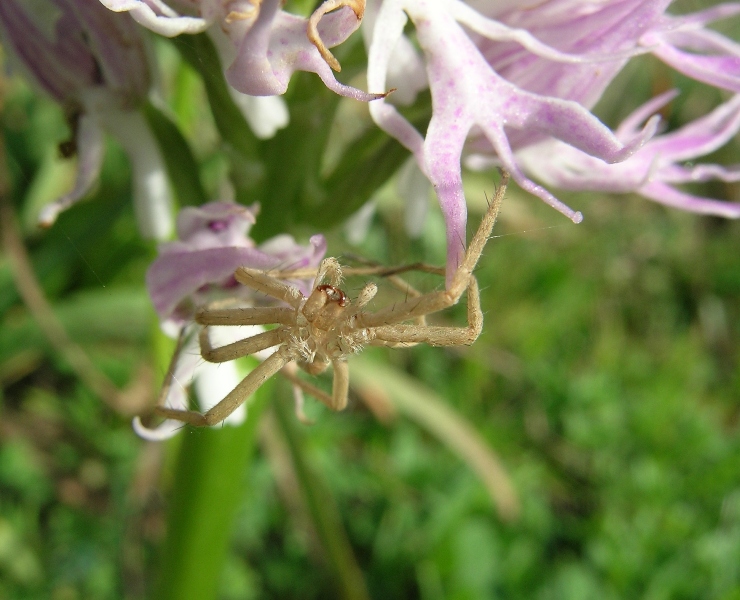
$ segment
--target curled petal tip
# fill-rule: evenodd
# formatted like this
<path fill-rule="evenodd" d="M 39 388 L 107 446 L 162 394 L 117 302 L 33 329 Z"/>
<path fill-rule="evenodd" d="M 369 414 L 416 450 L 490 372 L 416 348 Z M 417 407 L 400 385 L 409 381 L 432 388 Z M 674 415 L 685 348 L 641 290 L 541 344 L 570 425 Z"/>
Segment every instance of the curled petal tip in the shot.
<path fill-rule="evenodd" d="M 39 214 L 37 221 L 37 224 L 40 228 L 47 229 L 51 228 L 57 220 L 58 216 L 63 209 L 57 201 L 44 207 Z"/>
<path fill-rule="evenodd" d="M 580 211 L 576 211 L 571 217 L 572 222 L 576 224 L 580 224 L 583 220 L 583 215 Z"/>

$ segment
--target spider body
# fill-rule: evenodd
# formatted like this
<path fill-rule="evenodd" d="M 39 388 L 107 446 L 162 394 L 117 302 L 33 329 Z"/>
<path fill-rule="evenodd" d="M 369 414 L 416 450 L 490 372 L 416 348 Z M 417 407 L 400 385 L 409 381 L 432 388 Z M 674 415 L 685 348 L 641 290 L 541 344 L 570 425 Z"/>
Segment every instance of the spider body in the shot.
<path fill-rule="evenodd" d="M 459 265 L 445 290 L 421 294 L 409 287 L 407 299 L 374 312 L 366 309 L 378 290 L 374 283 L 366 284 L 352 301 L 341 288 L 342 270 L 336 258 L 327 258 L 320 264 L 313 289 L 308 296 L 281 280 L 288 278 L 286 273 L 277 274 L 244 267 L 238 268 L 234 275 L 238 282 L 286 304 L 279 307 L 223 308 L 202 307 L 196 314 L 196 321 L 203 326 L 200 335 L 201 354 L 206 361 L 224 362 L 271 348 L 277 349 L 243 379 L 224 399 L 204 414 L 194 411 L 157 407 L 156 414 L 198 426 L 218 424 L 227 417 L 272 375 L 283 370 L 291 381 L 304 389 L 334 410 L 341 410 L 346 406 L 349 383 L 347 357 L 370 345 L 397 347 L 425 343 L 435 346 L 471 345 L 481 333 L 483 321 L 477 281 L 472 274 L 493 227 L 509 176 L 503 172 L 501 185 Z M 225 346 L 212 348 L 207 328 L 216 325 L 265 325 L 274 324 L 275 328 Z M 428 326 L 424 319 L 426 315 L 443 310 L 457 303 L 467 290 L 467 327 Z M 318 375 L 332 365 L 334 376 L 331 396 L 300 379 L 285 367 L 294 362 L 308 374 Z"/>

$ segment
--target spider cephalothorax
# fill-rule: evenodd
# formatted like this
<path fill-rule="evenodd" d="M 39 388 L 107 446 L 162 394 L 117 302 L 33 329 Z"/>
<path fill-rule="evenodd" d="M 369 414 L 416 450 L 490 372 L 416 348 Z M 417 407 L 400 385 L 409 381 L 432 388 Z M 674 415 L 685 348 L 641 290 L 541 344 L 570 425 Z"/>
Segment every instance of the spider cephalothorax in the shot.
<path fill-rule="evenodd" d="M 328 395 L 288 372 L 289 378 L 335 411 L 346 407 L 349 382 L 347 357 L 369 345 L 397 347 L 425 343 L 435 346 L 469 345 L 479 337 L 483 322 L 477 282 L 472 274 L 493 227 L 509 176 L 503 172 L 502 182 L 463 258 L 445 290 L 422 294 L 412 291 L 407 299 L 374 312 L 367 310 L 367 305 L 378 291 L 374 283 L 366 284 L 352 301 L 341 288 L 342 269 L 335 258 L 327 258 L 320 264 L 312 292 L 307 296 L 282 280 L 297 274 L 271 272 L 241 267 L 234 274 L 238 282 L 286 304 L 278 307 L 221 308 L 203 307 L 197 312 L 196 321 L 203 326 L 200 336 L 201 352 L 204 359 L 211 362 L 224 362 L 271 348 L 277 349 L 243 379 L 224 399 L 204 414 L 158 406 L 157 414 L 195 425 L 212 425 L 221 422 L 270 377 L 293 362 L 311 375 L 322 373 L 331 365 L 334 373 L 332 395 Z M 263 325 L 274 324 L 275 328 L 225 346 L 212 348 L 207 328 L 218 325 Z M 428 326 L 423 319 L 426 315 L 443 310 L 457 303 L 467 289 L 467 327 Z"/>

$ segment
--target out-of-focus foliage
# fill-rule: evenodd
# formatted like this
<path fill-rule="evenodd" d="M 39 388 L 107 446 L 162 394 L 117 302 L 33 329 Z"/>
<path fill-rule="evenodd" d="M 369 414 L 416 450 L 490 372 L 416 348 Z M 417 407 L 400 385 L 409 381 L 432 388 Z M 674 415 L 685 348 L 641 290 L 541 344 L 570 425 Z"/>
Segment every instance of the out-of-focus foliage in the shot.
<path fill-rule="evenodd" d="M 587 218 L 578 227 L 513 189 L 478 270 L 486 319 L 483 335 L 473 347 L 460 349 L 418 348 L 366 353 L 415 378 L 474 424 L 499 455 L 517 487 L 522 517 L 510 524 L 498 519 L 483 485 L 447 448 L 402 416 L 381 421 L 367 407 L 377 389 L 357 389 L 346 413 L 333 414 L 309 400 L 314 426 L 295 424 L 296 444 L 314 476 L 331 492 L 372 598 L 443 599 L 740 599 L 740 440 L 737 427 L 740 390 L 740 223 L 673 212 L 638 199 L 572 196 Z M 11 274 L 11 256 L 3 252 L 0 265 L 0 599 L 94 600 L 150 597 L 159 577 L 161 547 L 179 440 L 156 446 L 135 438 L 128 419 L 118 415 L 92 394 L 54 349 L 19 298 Z M 2 122 L 13 185 L 12 201 L 40 284 L 69 335 L 120 389 L 141 385 L 152 398 L 166 366 L 142 281 L 155 249 L 138 238 L 130 198 L 128 165 L 111 143 L 100 187 L 94 197 L 62 215 L 52 230 L 41 232 L 32 226 L 38 206 L 66 184 L 70 173 L 54 148 L 67 134 L 60 110 L 15 80 L 3 80 Z M 240 477 L 244 490 L 220 580 L 219 598 L 336 598 L 336 586 L 298 479 L 288 468 L 290 447 L 279 435 L 269 406 L 260 427 L 258 453 Z M 172 79 L 164 82 L 175 120 L 193 149 L 207 193 L 216 197 L 225 172 L 234 171 L 238 198 L 250 200 L 238 177 L 251 181 L 267 216 L 262 236 L 275 232 L 282 213 L 296 234 L 342 220 L 328 214 L 319 184 L 310 198 L 298 189 L 312 189 L 275 159 L 270 173 L 218 137 L 200 78 L 169 45 L 161 49 Z M 368 237 L 357 253 L 386 264 L 420 260 L 444 262 L 444 226 L 434 207 L 422 240 L 407 241 L 397 201 L 382 202 Z M 297 127 L 268 142 L 255 142 L 255 157 L 284 151 L 301 132 Z M 496 178 L 474 180 L 466 195 L 481 202 L 470 218 L 474 226 Z M 316 156 L 330 172 L 342 173 L 342 157 Z M 289 402 L 288 385 L 278 380 L 273 402 Z M 424 291 L 442 283 L 425 274 L 413 280 Z M 686 93 L 680 111 L 703 101 L 699 91 Z M 330 238 L 330 254 L 339 255 L 346 246 L 337 234 Z M 711 195 L 737 199 L 739 189 L 729 185 Z M 304 78 L 297 78 L 293 99 L 307 93 Z M 298 149 L 306 155 L 317 142 L 307 135 Z M 460 323 L 466 313 L 461 305 L 445 318 Z M 367 147 L 378 153 L 388 141 L 381 137 Z M 207 510 L 219 511 L 221 499 L 215 496 Z M 183 436 L 215 434 L 188 429 Z M 737 142 L 722 152 L 738 155 Z"/>

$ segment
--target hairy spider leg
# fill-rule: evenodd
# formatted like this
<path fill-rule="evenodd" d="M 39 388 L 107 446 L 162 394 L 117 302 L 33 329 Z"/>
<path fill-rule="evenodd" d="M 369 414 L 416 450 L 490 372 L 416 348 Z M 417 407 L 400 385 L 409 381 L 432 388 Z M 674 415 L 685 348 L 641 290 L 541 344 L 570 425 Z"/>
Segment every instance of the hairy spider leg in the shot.
<path fill-rule="evenodd" d="M 238 282 L 251 288 L 262 292 L 272 297 L 285 302 L 295 309 L 299 308 L 304 299 L 303 294 L 295 287 L 278 280 L 262 271 L 241 266 L 234 273 L 235 278 Z"/>
<path fill-rule="evenodd" d="M 293 359 L 288 352 L 281 348 L 254 368 L 226 397 L 204 414 L 190 410 L 180 410 L 163 407 L 155 407 L 155 414 L 167 418 L 175 419 L 196 426 L 210 426 L 215 425 L 223 421 L 272 376 Z"/>
<path fill-rule="evenodd" d="M 470 345 L 478 338 L 482 330 L 483 317 L 480 305 L 479 290 L 476 278 L 471 274 L 468 287 L 467 318 L 468 325 L 464 327 L 424 325 L 410 325 L 400 324 L 382 325 L 370 328 L 369 335 L 372 339 L 370 345 L 392 346 L 412 346 L 422 342 L 432 346 L 445 346 Z M 448 299 L 443 292 L 435 293 L 438 306 L 429 312 L 434 312 L 451 306 Z"/>
<path fill-rule="evenodd" d="M 434 345 L 450 345 L 471 344 L 478 336 L 482 328 L 482 313 L 480 306 L 478 283 L 472 273 L 481 255 L 495 223 L 509 178 L 508 174 L 503 170 L 501 182 L 491 203 L 468 247 L 461 263 L 446 290 L 427 294 L 385 308 L 374 313 L 363 313 L 357 316 L 357 327 L 367 327 L 375 337 L 378 345 L 401 343 L 417 343 L 421 341 Z M 443 310 L 456 304 L 466 289 L 468 290 L 468 326 L 464 328 L 452 327 L 398 325 L 402 322 Z"/>
<path fill-rule="evenodd" d="M 342 410 L 347 407 L 349 387 L 349 368 L 346 358 L 332 360 L 333 372 L 333 379 L 331 403 L 329 406 L 330 409 L 337 411 Z"/>
<path fill-rule="evenodd" d="M 230 361 L 244 356 L 248 356 L 260 351 L 279 345 L 283 341 L 281 337 L 284 327 L 282 326 L 275 329 L 263 332 L 236 342 L 215 348 L 213 348 L 210 341 L 208 328 L 204 327 L 201 331 L 199 337 L 202 358 L 209 362 L 218 363 Z"/>
<path fill-rule="evenodd" d="M 276 324 L 295 325 L 295 310 L 287 307 L 247 307 L 215 308 L 208 305 L 198 309 L 195 316 L 196 322 L 205 326 L 220 325 L 227 326 Z"/>

